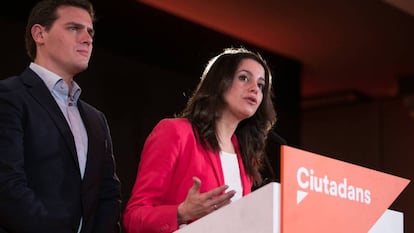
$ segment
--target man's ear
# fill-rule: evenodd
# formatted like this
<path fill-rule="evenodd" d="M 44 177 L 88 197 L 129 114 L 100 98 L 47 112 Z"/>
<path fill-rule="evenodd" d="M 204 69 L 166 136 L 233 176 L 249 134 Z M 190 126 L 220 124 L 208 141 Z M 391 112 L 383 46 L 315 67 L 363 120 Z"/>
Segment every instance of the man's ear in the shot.
<path fill-rule="evenodd" d="M 44 39 L 45 28 L 42 26 L 38 24 L 34 24 L 31 29 L 31 33 L 33 40 L 37 43 L 43 43 Z"/>

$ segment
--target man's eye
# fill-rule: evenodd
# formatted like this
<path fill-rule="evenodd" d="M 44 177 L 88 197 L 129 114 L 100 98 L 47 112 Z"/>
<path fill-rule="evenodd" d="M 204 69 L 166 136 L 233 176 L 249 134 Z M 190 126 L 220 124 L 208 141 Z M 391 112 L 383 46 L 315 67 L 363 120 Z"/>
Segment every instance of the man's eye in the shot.
<path fill-rule="evenodd" d="M 93 38 L 95 34 L 95 31 L 93 29 L 89 29 L 91 30 L 88 30 L 89 35 Z"/>

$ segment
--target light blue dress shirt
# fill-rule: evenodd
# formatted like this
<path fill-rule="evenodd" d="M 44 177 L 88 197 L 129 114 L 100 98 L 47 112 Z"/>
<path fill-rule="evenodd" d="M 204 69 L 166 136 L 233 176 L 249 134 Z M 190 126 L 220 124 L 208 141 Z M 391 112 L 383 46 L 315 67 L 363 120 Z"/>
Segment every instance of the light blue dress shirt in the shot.
<path fill-rule="evenodd" d="M 35 73 L 39 75 L 46 85 L 59 106 L 69 125 L 73 135 L 76 146 L 77 155 L 79 164 L 80 174 L 83 179 L 85 170 L 87 157 L 88 142 L 88 138 L 86 130 L 80 115 L 79 110 L 77 106 L 77 102 L 81 93 L 81 89 L 76 82 L 72 81 L 71 85 L 68 85 L 61 77 L 34 63 L 30 63 L 30 67 Z"/>
<path fill-rule="evenodd" d="M 62 111 L 71 130 L 75 143 L 79 167 L 80 175 L 83 180 L 86 166 L 88 145 L 88 138 L 86 130 L 78 109 L 77 105 L 81 90 L 77 83 L 73 81 L 69 85 L 58 75 L 34 63 L 30 63 L 30 67 L 44 82 Z M 82 217 L 78 229 L 78 233 L 81 231 L 82 223 Z"/>

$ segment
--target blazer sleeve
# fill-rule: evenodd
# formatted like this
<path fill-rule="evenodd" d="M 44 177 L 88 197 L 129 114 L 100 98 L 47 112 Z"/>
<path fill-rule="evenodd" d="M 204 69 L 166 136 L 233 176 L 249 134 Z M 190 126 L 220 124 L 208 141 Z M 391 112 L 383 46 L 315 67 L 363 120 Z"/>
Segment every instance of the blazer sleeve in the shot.
<path fill-rule="evenodd" d="M 0 232 L 2 228 L 14 232 L 68 232 L 68 222 L 62 218 L 51 213 L 28 185 L 26 174 L 24 168 L 24 133 L 25 111 L 21 88 L 15 88 L 11 90 L 8 85 L 3 85 L 5 81 L 0 84 Z M 10 84 L 13 79 L 6 81 Z M 16 86 L 17 81 L 12 85 Z"/>
<path fill-rule="evenodd" d="M 116 169 L 113 153 L 112 141 L 108 124 L 106 119 L 103 113 L 100 113 L 101 120 L 101 124 L 105 131 L 105 152 L 103 166 L 103 179 L 101 189 L 99 190 L 99 194 L 98 207 L 96 213 L 96 217 L 93 232 L 100 233 L 116 233 L 120 232 L 120 218 L 121 212 L 120 207 L 121 203 L 120 190 L 120 182 L 116 174 L 115 167 Z"/>
<path fill-rule="evenodd" d="M 124 213 L 124 225 L 127 232 L 131 233 L 144 232 L 148 233 L 155 232 L 172 232 L 178 229 L 177 214 L 178 204 L 174 203 L 166 205 L 163 201 L 168 192 L 169 184 L 171 184 L 171 178 L 180 153 L 180 130 L 176 124 L 172 124 L 170 120 L 161 120 L 156 126 L 147 138 L 142 152 L 136 181 Z"/>

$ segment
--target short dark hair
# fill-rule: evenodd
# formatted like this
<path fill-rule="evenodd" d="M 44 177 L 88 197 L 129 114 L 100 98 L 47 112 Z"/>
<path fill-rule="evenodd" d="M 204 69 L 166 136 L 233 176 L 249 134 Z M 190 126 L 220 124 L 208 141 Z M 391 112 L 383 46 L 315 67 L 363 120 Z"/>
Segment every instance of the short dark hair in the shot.
<path fill-rule="evenodd" d="M 72 6 L 84 9 L 88 12 L 94 22 L 95 18 L 95 13 L 92 4 L 87 0 L 42 0 L 37 3 L 32 9 L 28 18 L 25 35 L 25 40 L 26 50 L 28 55 L 33 62 L 36 56 L 36 45 L 31 34 L 31 29 L 35 24 L 39 24 L 43 26 L 48 30 L 49 30 L 57 18 L 57 9 L 62 6 Z"/>

